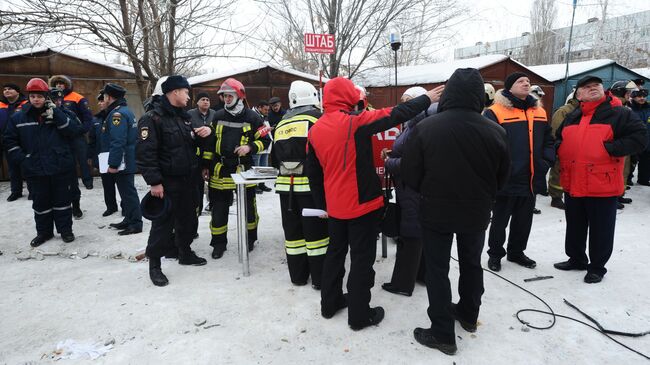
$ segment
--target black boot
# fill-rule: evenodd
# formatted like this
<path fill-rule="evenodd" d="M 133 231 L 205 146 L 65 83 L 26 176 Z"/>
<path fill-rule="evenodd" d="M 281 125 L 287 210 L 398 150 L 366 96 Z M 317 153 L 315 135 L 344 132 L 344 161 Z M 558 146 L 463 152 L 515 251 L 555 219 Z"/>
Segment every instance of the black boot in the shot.
<path fill-rule="evenodd" d="M 182 265 L 185 265 L 200 266 L 204 265 L 208 262 L 203 258 L 199 257 L 194 253 L 195 252 L 190 250 L 189 252 L 184 253 L 180 253 L 178 262 Z"/>
<path fill-rule="evenodd" d="M 150 278 L 153 284 L 157 286 L 166 286 L 169 282 L 166 276 L 162 273 L 161 266 L 161 262 L 160 258 L 150 258 L 149 265 L 149 272 Z"/>
<path fill-rule="evenodd" d="M 565 209 L 565 205 L 562 199 L 560 198 L 552 198 L 551 204 L 549 204 L 553 207 L 563 210 Z"/>
<path fill-rule="evenodd" d="M 377 325 L 383 320 L 385 313 L 382 307 L 379 306 L 374 308 L 370 308 L 369 317 L 367 320 L 360 323 L 349 323 L 350 328 L 355 331 L 360 330 L 372 325 Z"/>
<path fill-rule="evenodd" d="M 501 269 L 501 262 L 500 258 L 492 257 L 490 257 L 488 261 L 488 268 L 491 270 L 495 272 L 499 272 Z"/>
<path fill-rule="evenodd" d="M 52 233 L 48 234 L 42 234 L 40 233 L 31 241 L 30 246 L 33 247 L 37 247 L 41 245 L 50 239 L 54 237 Z"/>
<path fill-rule="evenodd" d="M 67 243 L 71 242 L 75 240 L 75 237 L 73 233 L 72 232 L 68 232 L 66 233 L 61 233 L 62 240 Z"/>
<path fill-rule="evenodd" d="M 7 199 L 8 202 L 11 202 L 16 200 L 22 197 L 23 196 L 22 193 L 11 193 Z"/>
<path fill-rule="evenodd" d="M 431 329 L 417 328 L 414 331 L 414 336 L 417 341 L 421 344 L 428 347 L 436 349 L 448 355 L 453 355 L 457 352 L 457 347 L 455 343 L 445 343 L 441 342 L 435 338 Z"/>
<path fill-rule="evenodd" d="M 72 213 L 75 218 L 81 218 L 83 215 L 83 213 L 80 208 L 80 201 L 78 200 L 76 200 L 72 202 Z"/>
<path fill-rule="evenodd" d="M 218 259 L 222 257 L 226 249 L 225 246 L 221 245 L 216 245 L 218 246 L 214 246 L 211 256 L 214 259 Z"/>

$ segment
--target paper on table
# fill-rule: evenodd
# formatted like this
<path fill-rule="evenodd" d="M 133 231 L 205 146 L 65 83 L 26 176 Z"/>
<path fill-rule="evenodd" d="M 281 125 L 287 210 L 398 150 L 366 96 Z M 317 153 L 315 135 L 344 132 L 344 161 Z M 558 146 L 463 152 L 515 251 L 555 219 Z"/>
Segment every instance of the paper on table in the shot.
<path fill-rule="evenodd" d="M 302 216 L 307 217 L 318 217 L 328 213 L 325 211 L 320 209 L 304 208 L 303 208 L 302 212 Z"/>
<path fill-rule="evenodd" d="M 109 165 L 108 164 L 109 152 L 98 153 L 99 171 L 99 172 L 103 174 L 108 172 Z M 124 158 L 123 156 L 121 164 L 118 168 L 120 171 L 125 169 L 125 165 Z"/>

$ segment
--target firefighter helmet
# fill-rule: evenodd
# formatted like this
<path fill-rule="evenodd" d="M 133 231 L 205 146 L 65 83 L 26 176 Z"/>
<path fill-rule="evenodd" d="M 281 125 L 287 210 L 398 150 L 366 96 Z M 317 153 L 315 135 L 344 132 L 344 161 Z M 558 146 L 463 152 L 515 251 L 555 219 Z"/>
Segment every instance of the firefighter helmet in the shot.
<path fill-rule="evenodd" d="M 223 83 L 217 93 L 219 94 L 228 93 L 234 93 L 240 99 L 245 99 L 246 97 L 245 89 L 243 84 L 237 80 L 233 78 L 227 78 Z"/>
<path fill-rule="evenodd" d="M 307 106 L 311 105 L 318 106 L 320 103 L 317 90 L 313 85 L 304 81 L 298 80 L 292 82 L 289 91 L 289 100 L 290 108 L 301 106 Z"/>
<path fill-rule="evenodd" d="M 47 83 L 43 80 L 39 78 L 33 78 L 27 83 L 26 90 L 26 91 L 30 92 L 34 92 L 49 93 L 50 89 Z"/>

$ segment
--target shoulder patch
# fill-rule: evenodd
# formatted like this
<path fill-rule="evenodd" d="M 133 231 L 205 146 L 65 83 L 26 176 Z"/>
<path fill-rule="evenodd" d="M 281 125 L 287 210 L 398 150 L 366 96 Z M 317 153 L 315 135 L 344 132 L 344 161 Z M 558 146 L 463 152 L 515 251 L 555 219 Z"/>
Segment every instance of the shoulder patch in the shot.
<path fill-rule="evenodd" d="M 140 130 L 140 136 L 142 140 L 146 140 L 148 138 L 149 134 L 148 127 L 142 127 Z"/>
<path fill-rule="evenodd" d="M 118 126 L 120 125 L 122 115 L 118 112 L 114 112 L 112 116 L 112 124 L 117 127 Z"/>

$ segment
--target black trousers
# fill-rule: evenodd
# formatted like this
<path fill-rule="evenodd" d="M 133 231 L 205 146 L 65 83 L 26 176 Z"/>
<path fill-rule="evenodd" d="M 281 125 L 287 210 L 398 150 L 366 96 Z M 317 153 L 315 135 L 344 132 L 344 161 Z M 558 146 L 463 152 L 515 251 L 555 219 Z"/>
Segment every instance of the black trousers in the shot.
<path fill-rule="evenodd" d="M 381 211 L 380 209 L 356 218 L 343 220 L 330 217 L 328 221 L 328 227 L 330 238 L 330 242 L 324 262 L 321 290 L 321 306 L 323 311 L 334 312 L 343 295 L 342 284 L 345 273 L 345 262 L 349 245 L 350 253 L 350 271 L 347 282 L 348 298 L 348 324 L 357 325 L 366 323 L 370 315 L 370 309 L 369 305 L 371 297 L 370 289 L 374 286 L 375 273 L 373 266 L 376 256 L 376 247 Z"/>
<path fill-rule="evenodd" d="M 193 180 L 191 175 L 184 176 L 163 176 L 163 180 L 164 194 L 171 199 L 171 210 L 164 218 L 152 222 L 150 233 L 146 250 L 147 256 L 151 258 L 159 258 L 170 252 L 174 244 L 178 249 L 178 253 L 183 254 L 189 252 L 194 233 L 192 229 L 194 209 L 194 191 L 190 188 Z"/>
<path fill-rule="evenodd" d="M 199 217 L 203 209 L 203 198 L 204 194 L 205 182 L 202 176 L 202 170 L 198 169 L 194 176 L 195 182 L 195 192 L 194 203 L 195 209 L 194 232 L 198 234 Z"/>
<path fill-rule="evenodd" d="M 506 227 L 510 224 L 507 247 L 507 256 L 516 256 L 522 254 L 526 248 L 532 225 L 533 215 L 533 211 L 535 204 L 535 196 L 531 194 L 528 196 L 497 196 L 492 215 L 492 220 L 489 231 L 488 244 L 489 246 L 488 253 L 490 257 L 499 258 L 506 256 L 506 251 L 504 245 L 506 238 Z"/>
<path fill-rule="evenodd" d="M 396 257 L 391 282 L 393 286 L 402 291 L 412 292 L 414 288 L 416 279 L 420 270 L 420 265 L 422 254 L 422 242 L 421 238 L 411 237 L 399 237 L 397 242 Z"/>
<path fill-rule="evenodd" d="M 315 208 L 312 196 L 303 194 L 293 194 L 290 199 L 289 194 L 279 194 L 281 207 L 282 223 L 285 239 L 285 248 L 291 283 L 306 283 L 311 274 L 312 284 L 320 287 L 324 260 L 329 242 L 327 220 L 316 217 L 302 217 L 302 208 Z"/>
<path fill-rule="evenodd" d="M 607 272 L 605 266 L 612 254 L 615 229 L 617 205 L 617 197 L 609 197 L 603 198 L 589 197 L 575 198 L 565 193 L 565 212 L 566 222 L 565 251 L 570 261 L 579 264 L 587 264 L 588 271 L 603 275 Z M 589 258 L 587 257 L 586 250 L 587 235 L 589 235 Z"/>
<path fill-rule="evenodd" d="M 638 173 L 637 182 L 643 182 L 645 183 L 650 182 L 650 150 L 645 150 L 639 154 Z"/>
<path fill-rule="evenodd" d="M 138 196 L 137 191 L 134 185 L 134 174 L 118 173 L 114 174 L 113 178 L 116 184 L 120 195 L 122 199 L 122 207 L 124 215 L 124 220 L 128 225 L 129 228 L 140 230 L 142 229 L 142 215 L 140 205 L 140 200 Z"/>
<path fill-rule="evenodd" d="M 212 205 L 210 228 L 212 237 L 210 245 L 214 247 L 220 246 L 225 249 L 227 242 L 228 221 L 229 209 L 233 201 L 234 190 L 222 190 L 210 188 L 209 192 Z M 256 207 L 256 196 L 254 187 L 246 187 L 246 197 L 238 197 L 238 199 L 246 199 L 248 240 L 248 243 L 252 243 L 257 240 L 257 231 L 258 217 Z"/>
<path fill-rule="evenodd" d="M 104 200 L 107 210 L 117 210 L 117 205 L 115 183 L 116 185 L 114 174 L 104 173 L 100 175 L 102 183 Z"/>
<path fill-rule="evenodd" d="M 46 176 L 29 177 L 27 180 L 32 198 L 32 207 L 34 211 L 34 216 L 36 228 L 38 234 L 49 235 L 53 233 L 54 224 L 59 234 L 72 233 L 72 216 L 70 190 L 70 179 L 71 173 L 67 172 L 61 174 Z"/>
<path fill-rule="evenodd" d="M 21 169 L 20 164 L 15 164 L 11 162 L 8 162 L 8 169 L 10 180 L 11 193 L 15 194 L 22 195 L 23 187 L 23 178 Z M 0 158 L 2 158 L 2 154 L 0 154 Z"/>
<path fill-rule="evenodd" d="M 450 310 L 452 296 L 449 278 L 449 263 L 454 232 L 439 232 L 424 226 L 423 231 L 423 246 L 426 264 L 426 283 L 429 302 L 428 315 L 431 321 L 431 328 L 436 339 L 445 343 L 455 343 L 454 319 Z M 473 323 L 477 320 L 481 303 L 481 298 L 484 291 L 483 280 L 483 271 L 481 265 L 481 255 L 484 245 L 485 231 L 469 233 L 455 233 L 457 244 L 460 275 L 458 286 L 458 290 L 460 298 L 457 307 L 459 315 L 465 320 Z"/>

